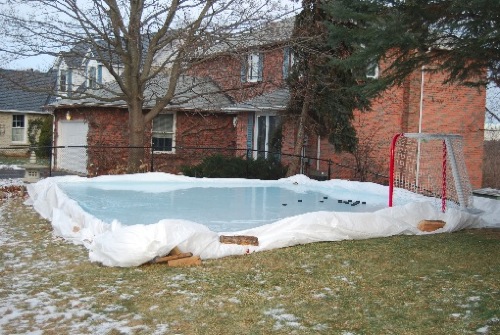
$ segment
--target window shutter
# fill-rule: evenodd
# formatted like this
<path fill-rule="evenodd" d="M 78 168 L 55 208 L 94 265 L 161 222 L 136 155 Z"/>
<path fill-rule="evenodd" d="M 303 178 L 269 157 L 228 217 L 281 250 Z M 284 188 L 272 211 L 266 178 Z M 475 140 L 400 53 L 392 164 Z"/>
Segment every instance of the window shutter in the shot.
<path fill-rule="evenodd" d="M 247 80 L 247 73 L 248 59 L 248 55 L 242 59 L 241 72 L 241 82 L 246 82 Z"/>
<path fill-rule="evenodd" d="M 289 47 L 285 47 L 284 50 L 283 70 L 283 79 L 284 79 L 288 78 L 289 72 L 290 54 L 290 49 Z"/>
<path fill-rule="evenodd" d="M 259 82 L 263 80 L 263 61 L 264 55 L 263 53 L 259 53 L 258 68 L 258 80 Z"/>
<path fill-rule="evenodd" d="M 97 82 L 98 84 L 102 84 L 102 67 L 103 67 L 102 65 L 98 65 L 97 70 Z"/>
<path fill-rule="evenodd" d="M 72 69 L 68 69 L 67 74 L 67 82 L 68 92 L 71 93 L 72 89 Z"/>
<path fill-rule="evenodd" d="M 250 112 L 248 116 L 247 133 L 247 150 L 251 150 L 252 148 L 253 137 L 254 119 L 254 115 L 251 113 Z"/>

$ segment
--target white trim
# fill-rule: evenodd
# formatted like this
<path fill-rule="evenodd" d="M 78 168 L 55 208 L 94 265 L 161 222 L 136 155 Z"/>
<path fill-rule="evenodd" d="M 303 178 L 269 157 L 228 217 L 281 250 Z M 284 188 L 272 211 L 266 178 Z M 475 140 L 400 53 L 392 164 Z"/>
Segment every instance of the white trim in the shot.
<path fill-rule="evenodd" d="M 260 53 L 258 52 L 250 52 L 247 56 L 247 65 L 246 78 L 247 82 L 251 83 L 255 83 L 259 81 L 259 65 Z"/>
<path fill-rule="evenodd" d="M 26 114 L 22 113 L 15 113 L 17 114 L 12 114 L 11 131 L 11 144 L 17 145 L 22 144 L 28 144 L 27 132 L 28 126 L 28 119 Z M 21 141 L 14 141 L 12 138 L 14 133 L 14 129 L 19 129 L 23 129 L 23 140 Z M 15 127 L 13 126 L 14 116 L 23 116 L 23 121 L 24 125 L 22 128 L 20 127 Z"/>
<path fill-rule="evenodd" d="M 254 150 L 258 150 L 258 134 L 259 136 L 258 127 L 258 118 L 261 117 L 266 117 L 266 131 L 265 138 L 264 151 L 269 151 L 269 117 L 272 116 L 277 116 L 277 114 L 275 113 L 255 112 L 254 119 L 254 125 L 253 134 L 254 132 L 252 148 Z M 255 159 L 257 158 L 259 153 L 257 151 L 253 151 L 253 158 Z M 267 158 L 267 153 L 265 153 L 264 157 Z"/>
<path fill-rule="evenodd" d="M 166 112 L 160 113 L 156 116 L 163 115 L 173 115 L 172 126 L 172 150 L 170 151 L 163 151 L 153 150 L 153 154 L 175 154 L 176 150 L 175 148 L 176 144 L 177 120 L 177 113 L 175 112 L 168 111 Z M 153 119 L 151 122 L 151 146 L 153 143 Z"/>

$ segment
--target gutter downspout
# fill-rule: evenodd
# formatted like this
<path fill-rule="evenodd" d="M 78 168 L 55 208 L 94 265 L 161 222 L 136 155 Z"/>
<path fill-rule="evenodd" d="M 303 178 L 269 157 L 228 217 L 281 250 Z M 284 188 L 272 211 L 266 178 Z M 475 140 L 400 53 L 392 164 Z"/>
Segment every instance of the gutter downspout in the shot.
<path fill-rule="evenodd" d="M 423 110 L 424 94 L 424 76 L 425 66 L 424 64 L 421 68 L 421 79 L 420 96 L 419 109 L 419 113 L 418 134 L 422 133 Z M 421 140 L 419 137 L 417 147 L 417 156 L 416 177 L 416 186 L 418 189 L 419 185 L 419 176 L 420 164 L 421 144 Z"/>

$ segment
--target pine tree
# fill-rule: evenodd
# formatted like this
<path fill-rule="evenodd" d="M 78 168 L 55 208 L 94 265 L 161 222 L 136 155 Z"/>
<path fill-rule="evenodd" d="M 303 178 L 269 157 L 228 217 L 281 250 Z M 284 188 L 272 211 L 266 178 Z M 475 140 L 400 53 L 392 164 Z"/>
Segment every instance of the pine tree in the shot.
<path fill-rule="evenodd" d="M 448 75 L 446 80 L 476 85 L 484 85 L 488 80 L 500 86 L 500 0 L 411 0 L 407 1 L 389 0 L 333 0 L 324 2 L 323 10 L 335 20 L 352 23 L 347 36 L 345 26 L 328 24 L 329 41 L 334 44 L 347 38 L 350 44 L 357 46 L 347 58 L 337 60 L 336 64 L 345 69 L 356 67 L 367 59 L 378 61 L 386 61 L 389 66 L 382 79 L 371 89 L 382 90 L 388 86 L 402 82 L 412 71 L 426 65 L 432 64 L 432 71 L 445 71 Z"/>
<path fill-rule="evenodd" d="M 294 155 L 300 155 L 307 132 L 329 137 L 328 138 L 337 151 L 353 152 L 357 144 L 356 130 L 352 123 L 354 116 L 354 110 L 368 110 L 370 105 L 370 97 L 369 92 L 362 89 L 367 78 L 358 79 L 357 75 L 359 71 L 338 66 L 335 60 L 344 58 L 351 53 L 351 45 L 341 40 L 331 43 L 328 37 L 327 23 L 335 25 L 337 24 L 349 29 L 349 25 L 342 22 L 334 22 L 327 12 L 323 10 L 322 1 L 316 0 L 304 0 L 302 12 L 297 16 L 292 39 L 295 43 L 293 49 L 296 61 L 288 81 L 291 92 L 291 99 L 286 112 L 288 116 L 295 117 L 298 121 L 297 135 L 294 150 Z M 288 174 L 292 175 L 298 172 L 299 159 L 293 161 L 289 168 Z M 360 67 L 365 70 L 366 66 Z"/>

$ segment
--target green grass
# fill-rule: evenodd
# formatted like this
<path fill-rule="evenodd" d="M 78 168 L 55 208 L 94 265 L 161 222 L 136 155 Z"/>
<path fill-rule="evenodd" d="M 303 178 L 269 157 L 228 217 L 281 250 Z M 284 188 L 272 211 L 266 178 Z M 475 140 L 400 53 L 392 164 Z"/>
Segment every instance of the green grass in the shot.
<path fill-rule="evenodd" d="M 309 244 L 243 256 L 204 261 L 202 266 L 191 268 L 170 268 L 160 264 L 131 268 L 108 268 L 89 262 L 86 248 L 52 237 L 50 224 L 18 199 L 9 199 L 0 206 L 0 333 L 22 333 L 39 330 L 44 334 L 82 333 L 87 334 L 370 334 L 477 334 L 477 329 L 486 329 L 491 334 L 500 334 L 500 231 L 471 230 L 454 233 L 419 236 L 402 236 L 365 240 Z"/>

